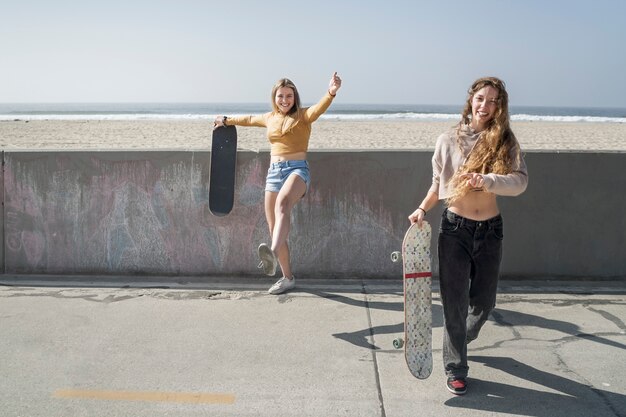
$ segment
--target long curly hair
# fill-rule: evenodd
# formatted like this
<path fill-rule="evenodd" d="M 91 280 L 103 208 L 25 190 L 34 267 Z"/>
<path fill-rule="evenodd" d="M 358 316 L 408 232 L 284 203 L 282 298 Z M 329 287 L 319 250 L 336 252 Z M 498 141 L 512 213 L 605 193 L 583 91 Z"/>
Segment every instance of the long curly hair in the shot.
<path fill-rule="evenodd" d="M 466 162 L 460 167 L 450 181 L 451 194 L 447 201 L 448 205 L 464 197 L 471 189 L 465 180 L 461 179 L 461 175 L 468 173 L 476 173 L 485 174 L 490 173 L 507 174 L 512 171 L 514 163 L 519 161 L 520 155 L 518 142 L 510 127 L 508 104 L 508 94 L 503 81 L 495 77 L 486 77 L 476 80 L 468 90 L 468 96 L 456 132 L 457 143 L 461 148 L 461 142 L 469 129 L 472 113 L 472 99 L 477 92 L 488 85 L 498 90 L 497 108 L 493 118 L 488 123 L 478 139 Z"/>

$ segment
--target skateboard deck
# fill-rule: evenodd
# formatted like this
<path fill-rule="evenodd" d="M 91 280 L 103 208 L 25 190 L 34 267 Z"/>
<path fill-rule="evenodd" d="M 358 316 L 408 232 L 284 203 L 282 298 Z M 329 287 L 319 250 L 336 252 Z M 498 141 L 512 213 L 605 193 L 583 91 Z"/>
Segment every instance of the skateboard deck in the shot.
<path fill-rule="evenodd" d="M 235 180 L 237 152 L 237 132 L 235 126 L 225 126 L 213 130 L 212 139 L 210 170 L 209 199 L 209 208 L 212 214 L 218 216 L 224 216 L 230 213 L 233 207 L 234 201 Z"/>
<path fill-rule="evenodd" d="M 431 225 L 424 220 L 421 228 L 416 224 L 411 225 L 407 231 L 403 240 L 401 254 L 395 251 L 392 255 L 392 260 L 397 261 L 401 255 L 403 266 L 404 310 L 405 315 L 404 340 L 398 339 L 394 340 L 394 346 L 399 349 L 404 344 L 406 361 L 410 371 L 416 378 L 423 379 L 428 378 L 432 371 L 432 311 L 431 304 L 432 300 L 431 285 L 432 278 L 430 253 Z"/>

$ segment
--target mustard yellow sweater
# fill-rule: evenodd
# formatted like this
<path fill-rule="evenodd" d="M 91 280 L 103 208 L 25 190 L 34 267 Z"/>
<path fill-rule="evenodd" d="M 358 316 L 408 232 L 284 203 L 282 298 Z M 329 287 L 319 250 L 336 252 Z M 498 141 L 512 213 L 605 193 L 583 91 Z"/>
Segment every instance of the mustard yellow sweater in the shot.
<path fill-rule="evenodd" d="M 267 136 L 271 145 L 271 155 L 276 156 L 285 155 L 298 152 L 306 152 L 308 148 L 312 125 L 330 106 L 334 97 L 327 92 L 318 103 L 310 107 L 301 109 L 296 114 L 284 115 L 279 112 L 270 112 L 260 115 L 256 115 L 233 117 L 228 117 L 226 124 L 229 125 L 267 127 Z"/>

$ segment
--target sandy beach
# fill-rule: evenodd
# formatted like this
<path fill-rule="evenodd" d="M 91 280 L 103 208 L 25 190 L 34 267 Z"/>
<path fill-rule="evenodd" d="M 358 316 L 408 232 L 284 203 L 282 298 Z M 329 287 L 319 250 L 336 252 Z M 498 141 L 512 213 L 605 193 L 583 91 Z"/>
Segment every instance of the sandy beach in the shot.
<path fill-rule="evenodd" d="M 80 150 L 97 149 L 102 150 L 141 149 L 205 150 L 210 148 L 212 125 L 211 121 L 149 120 L 115 121 L 105 120 L 70 121 L 31 121 L 0 121 L 0 147 L 4 150 L 60 150 Z M 455 122 L 393 121 L 328 121 L 320 120 L 314 124 L 310 144 L 310 150 L 329 149 L 433 149 L 437 136 L 452 126 Z M 626 124 L 618 123 L 512 122 L 512 128 L 525 151 L 576 151 L 621 152 L 626 151 Z M 264 151 L 269 150 L 264 128 L 238 127 L 239 149 Z"/>

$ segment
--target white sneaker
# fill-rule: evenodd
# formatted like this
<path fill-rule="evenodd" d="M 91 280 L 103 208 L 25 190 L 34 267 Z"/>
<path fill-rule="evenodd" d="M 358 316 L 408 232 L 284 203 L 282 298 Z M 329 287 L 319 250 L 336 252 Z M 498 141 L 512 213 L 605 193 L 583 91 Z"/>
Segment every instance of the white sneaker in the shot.
<path fill-rule="evenodd" d="M 275 295 L 280 294 L 295 287 L 295 276 L 291 279 L 285 278 L 287 277 L 283 277 L 277 281 L 268 291 L 269 294 Z"/>
<path fill-rule="evenodd" d="M 261 266 L 265 274 L 271 276 L 275 276 L 278 263 L 275 255 L 271 249 L 267 244 L 263 243 L 258 246 L 258 254 L 261 261 L 260 267 Z"/>

